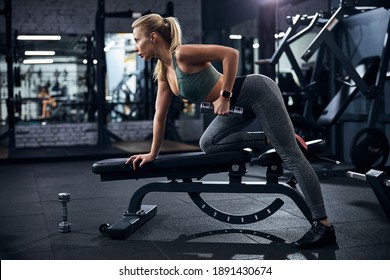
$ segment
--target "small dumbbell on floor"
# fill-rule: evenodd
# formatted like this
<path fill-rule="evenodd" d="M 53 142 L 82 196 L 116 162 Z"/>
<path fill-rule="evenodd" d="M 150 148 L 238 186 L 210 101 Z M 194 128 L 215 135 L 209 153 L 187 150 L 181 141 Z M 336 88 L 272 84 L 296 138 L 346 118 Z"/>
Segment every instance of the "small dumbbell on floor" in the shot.
<path fill-rule="evenodd" d="M 202 114 L 214 114 L 214 109 L 212 104 L 208 102 L 202 102 L 200 108 L 201 115 Z M 242 117 L 243 112 L 243 108 L 235 106 L 236 107 L 231 108 L 229 112 L 228 116 L 233 117 Z"/>
<path fill-rule="evenodd" d="M 70 193 L 59 193 L 58 196 L 59 203 L 60 201 L 62 205 L 62 221 L 59 225 L 59 232 L 66 233 L 71 231 L 71 224 L 72 223 L 68 222 L 68 211 L 67 204 L 70 200 Z"/>

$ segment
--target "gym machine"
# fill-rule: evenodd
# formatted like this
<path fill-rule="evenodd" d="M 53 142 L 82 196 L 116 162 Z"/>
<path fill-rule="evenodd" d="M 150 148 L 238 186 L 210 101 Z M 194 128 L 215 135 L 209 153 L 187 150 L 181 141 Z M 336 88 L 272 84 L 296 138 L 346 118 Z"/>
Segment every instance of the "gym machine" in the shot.
<path fill-rule="evenodd" d="M 322 64 L 322 60 L 325 48 L 321 48 L 317 56 L 317 62 L 314 64 L 310 81 L 306 78 L 303 70 L 300 66 L 292 51 L 290 46 L 295 42 L 313 30 L 317 26 L 322 26 L 327 19 L 327 14 L 318 12 L 313 15 L 302 15 L 298 14 L 287 19 L 290 24 L 277 48 L 271 58 L 258 60 L 255 63 L 260 65 L 265 64 L 270 64 L 275 66 L 279 61 L 282 55 L 285 54 L 298 81 L 296 86 L 295 81 L 293 86 L 298 87 L 299 94 L 304 94 L 305 103 L 303 108 L 302 117 L 306 119 L 314 121 L 313 112 L 313 108 L 317 102 L 318 82 L 319 81 Z M 281 77 L 279 72 L 278 74 L 279 82 L 281 82 Z M 302 26 L 306 26 L 305 27 L 301 29 Z"/>
<path fill-rule="evenodd" d="M 390 9 L 390 2 L 385 0 L 381 1 L 374 1 L 344 0 L 340 2 L 340 6 L 310 44 L 302 56 L 303 60 L 308 61 L 317 50 L 325 44 L 338 61 L 345 71 L 351 82 L 344 83 L 348 88 L 348 90 L 341 88 L 333 98 L 313 126 L 312 129 L 320 132 L 327 130 L 340 119 L 340 117 L 355 96 L 359 92 L 371 100 L 371 104 L 366 121 L 366 128 L 358 132 L 355 136 L 352 141 L 350 152 L 351 160 L 357 169 L 366 171 L 373 167 L 375 169 L 382 168 L 388 159 L 389 151 L 389 143 L 384 133 L 375 127 L 378 120 L 378 112 L 381 108 L 387 69 L 389 65 L 390 51 L 390 19 L 387 23 L 387 29 L 384 41 L 381 57 L 374 57 L 366 58 L 358 65 L 355 68 L 332 37 L 332 32 L 338 24 L 346 15 L 358 13 L 357 7 L 382 7 L 386 9 Z"/>
<path fill-rule="evenodd" d="M 367 173 L 364 174 L 351 171 L 347 171 L 347 176 L 351 178 L 367 181 L 372 189 L 380 204 L 388 220 L 390 221 L 390 181 L 384 171 L 379 171 L 374 169 L 370 169 Z"/>

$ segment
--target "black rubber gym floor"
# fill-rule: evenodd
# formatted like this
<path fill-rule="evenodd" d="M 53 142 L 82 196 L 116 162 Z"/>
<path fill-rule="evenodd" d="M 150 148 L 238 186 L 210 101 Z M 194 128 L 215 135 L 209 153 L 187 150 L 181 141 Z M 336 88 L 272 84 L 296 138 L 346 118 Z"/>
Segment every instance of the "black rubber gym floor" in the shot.
<path fill-rule="evenodd" d="M 309 229 L 310 225 L 292 201 L 283 197 L 285 205 L 271 217 L 253 224 L 235 225 L 219 222 L 206 215 L 195 206 L 186 193 L 149 193 L 144 200 L 144 204 L 158 204 L 157 215 L 137 231 L 125 240 L 115 240 L 102 236 L 99 231 L 99 224 L 117 222 L 126 209 L 131 195 L 138 187 L 157 179 L 145 179 L 134 181 L 100 182 L 100 178 L 90 170 L 95 159 L 67 159 L 63 161 L 37 161 L 29 160 L 25 162 L 20 157 L 18 162 L 0 164 L 0 259 L 37 259 L 41 260 L 62 259 L 78 260 L 87 259 L 143 259 L 147 260 L 208 259 L 220 260 L 237 259 L 267 259 L 272 260 L 289 259 L 366 260 L 390 259 L 390 224 L 371 189 L 366 182 L 344 177 L 338 177 L 321 180 L 324 197 L 327 206 L 328 214 L 336 229 L 338 241 L 337 245 L 311 250 L 297 250 L 291 243 L 299 238 Z M 229 213 L 250 213 L 268 206 L 277 195 L 224 194 L 210 195 L 205 198 L 209 203 Z M 58 230 L 61 219 L 61 206 L 57 198 L 60 192 L 71 192 L 71 200 L 68 204 L 70 221 L 72 225 L 71 233 L 60 233 Z M 264 180 L 264 169 L 254 166 L 248 166 L 248 181 Z M 226 174 L 207 175 L 206 180 L 227 180 Z M 107 152 L 107 156 L 115 155 Z"/>

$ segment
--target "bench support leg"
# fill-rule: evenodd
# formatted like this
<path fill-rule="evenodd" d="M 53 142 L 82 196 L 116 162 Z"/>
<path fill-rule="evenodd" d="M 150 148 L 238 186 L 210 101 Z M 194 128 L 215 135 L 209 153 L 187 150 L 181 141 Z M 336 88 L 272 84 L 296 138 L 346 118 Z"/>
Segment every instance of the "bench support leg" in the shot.
<path fill-rule="evenodd" d="M 123 218 L 117 222 L 107 228 L 107 234 L 110 238 L 117 239 L 124 239 L 137 230 L 149 220 L 156 215 L 157 211 L 157 205 L 142 205 L 141 209 L 136 213 L 131 214 L 127 212 L 125 213 Z"/>
<path fill-rule="evenodd" d="M 253 223 L 265 219 L 273 214 L 282 207 L 284 203 L 281 199 L 277 198 L 266 208 L 252 214 L 238 215 L 226 213 L 214 208 L 205 201 L 200 195 L 202 193 L 259 193 L 282 194 L 290 198 L 298 207 L 309 222 L 312 220 L 311 212 L 302 195 L 296 190 L 285 184 L 277 183 L 279 184 L 247 183 L 221 183 L 197 181 L 195 182 L 155 182 L 147 184 L 139 188 L 131 197 L 127 211 L 122 219 L 107 229 L 107 235 L 112 238 L 124 239 L 139 228 L 155 215 L 157 211 L 157 206 L 153 205 L 142 205 L 143 198 L 150 192 L 187 192 L 198 207 L 205 213 L 211 217 L 226 223 L 239 224 L 244 224 Z"/>
<path fill-rule="evenodd" d="M 366 173 L 366 179 L 373 190 L 379 202 L 389 221 L 390 221 L 390 186 L 389 181 L 385 173 L 385 172 L 372 169 Z"/>

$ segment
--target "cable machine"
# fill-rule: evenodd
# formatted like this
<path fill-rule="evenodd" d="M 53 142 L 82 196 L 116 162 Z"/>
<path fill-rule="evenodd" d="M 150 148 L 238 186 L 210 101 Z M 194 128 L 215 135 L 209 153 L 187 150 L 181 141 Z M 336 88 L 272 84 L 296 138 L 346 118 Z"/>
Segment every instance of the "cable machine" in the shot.
<path fill-rule="evenodd" d="M 386 162 L 389 154 L 389 144 L 387 139 L 383 132 L 376 128 L 380 110 L 383 105 L 382 100 L 384 90 L 386 75 L 389 66 L 390 50 L 390 18 L 387 23 L 387 28 L 380 59 L 378 58 L 377 66 L 374 72 L 374 81 L 372 84 L 368 83 L 366 77 L 359 74 L 357 67 L 354 67 L 333 38 L 332 32 L 345 15 L 350 15 L 356 13 L 356 8 L 363 7 L 382 7 L 386 9 L 390 9 L 390 2 L 386 0 L 342 0 L 339 7 L 307 48 L 302 56 L 303 60 L 308 61 L 318 48 L 324 45 L 329 49 L 334 57 L 338 61 L 353 83 L 355 90 L 348 94 L 339 91 L 333 98 L 317 121 L 319 127 L 322 129 L 328 128 L 338 120 L 355 95 L 359 91 L 365 96 L 371 99 L 371 103 L 367 117 L 362 121 L 366 121 L 366 127 L 357 133 L 353 139 L 351 144 L 350 155 L 353 163 L 359 170 L 366 170 L 370 168 L 382 168 Z"/>

